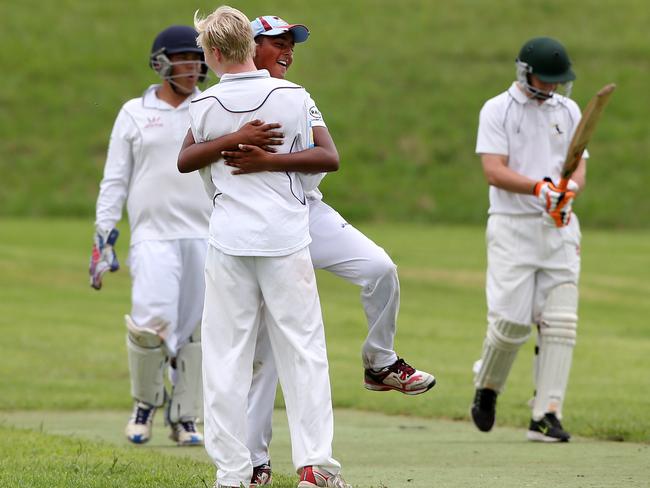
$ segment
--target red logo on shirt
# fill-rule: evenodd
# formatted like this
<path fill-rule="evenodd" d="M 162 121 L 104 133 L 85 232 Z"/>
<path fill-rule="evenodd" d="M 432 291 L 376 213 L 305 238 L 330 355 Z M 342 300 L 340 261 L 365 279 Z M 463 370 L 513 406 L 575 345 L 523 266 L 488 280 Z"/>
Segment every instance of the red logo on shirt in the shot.
<path fill-rule="evenodd" d="M 147 123 L 144 127 L 145 129 L 155 127 L 163 127 L 162 118 L 158 116 L 159 117 L 147 117 Z"/>

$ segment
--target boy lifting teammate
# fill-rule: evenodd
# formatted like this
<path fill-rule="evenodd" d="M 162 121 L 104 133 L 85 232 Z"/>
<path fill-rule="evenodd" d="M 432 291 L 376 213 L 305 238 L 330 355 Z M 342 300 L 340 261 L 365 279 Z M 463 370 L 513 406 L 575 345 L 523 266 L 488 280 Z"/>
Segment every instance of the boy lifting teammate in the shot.
<path fill-rule="evenodd" d="M 264 316 L 287 408 L 292 444 L 293 463 L 300 475 L 299 487 L 349 487 L 339 474 L 340 464 L 332 458 L 333 418 L 323 324 L 313 268 L 307 247 L 310 242 L 305 192 L 316 187 L 323 175 L 288 172 L 267 172 L 236 176 L 221 160 L 209 166 L 203 176 L 213 193 L 214 206 L 210 222 L 209 245 L 206 262 L 206 292 L 202 326 L 205 409 L 205 442 L 207 451 L 217 466 L 217 487 L 237 487 L 249 484 L 253 473 L 250 452 L 246 446 L 247 424 L 246 409 L 253 372 L 253 359 L 260 320 Z M 301 86 L 270 77 L 267 71 L 257 71 L 253 62 L 254 43 L 248 18 L 236 9 L 222 6 L 204 19 L 195 18 L 195 23 L 208 65 L 220 78 L 220 82 L 192 102 L 190 116 L 194 139 L 199 142 L 229 134 L 256 118 L 275 120 L 282 124 L 286 142 L 279 146 L 279 152 L 304 149 L 310 144 L 309 115 L 310 97 Z"/>

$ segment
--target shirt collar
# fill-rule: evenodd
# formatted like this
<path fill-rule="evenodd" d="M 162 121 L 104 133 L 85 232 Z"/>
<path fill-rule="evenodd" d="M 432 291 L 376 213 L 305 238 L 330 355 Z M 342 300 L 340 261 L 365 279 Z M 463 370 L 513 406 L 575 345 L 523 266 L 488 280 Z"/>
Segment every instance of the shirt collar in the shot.
<path fill-rule="evenodd" d="M 162 110 L 175 110 L 185 108 L 192 100 L 202 92 L 195 86 L 193 93 L 188 96 L 178 107 L 174 107 L 157 97 L 156 91 L 161 85 L 157 84 L 153 84 L 146 89 L 142 97 L 143 99 L 143 106 L 147 108 L 152 108 Z"/>
<path fill-rule="evenodd" d="M 269 78 L 270 74 L 268 70 L 264 69 L 259 70 L 240 73 L 226 73 L 221 76 L 219 83 L 242 79 L 263 78 Z"/>

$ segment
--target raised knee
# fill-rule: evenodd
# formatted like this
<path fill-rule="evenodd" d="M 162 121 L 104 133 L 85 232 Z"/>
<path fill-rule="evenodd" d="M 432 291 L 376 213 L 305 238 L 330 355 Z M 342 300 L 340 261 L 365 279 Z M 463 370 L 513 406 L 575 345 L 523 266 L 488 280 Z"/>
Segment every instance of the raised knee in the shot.
<path fill-rule="evenodd" d="M 365 279 L 372 283 L 373 283 L 385 278 L 397 279 L 397 267 L 387 254 L 384 252 L 369 261 L 366 267 Z"/>

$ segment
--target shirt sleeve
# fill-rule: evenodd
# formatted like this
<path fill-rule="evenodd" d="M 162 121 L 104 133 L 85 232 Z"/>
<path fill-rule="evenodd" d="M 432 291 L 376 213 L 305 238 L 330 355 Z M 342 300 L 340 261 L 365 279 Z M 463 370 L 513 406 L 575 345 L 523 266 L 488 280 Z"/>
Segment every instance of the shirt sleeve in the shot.
<path fill-rule="evenodd" d="M 503 121 L 503 117 L 500 109 L 500 105 L 493 100 L 489 100 L 483 107 L 480 112 L 476 149 L 476 154 L 490 154 L 509 155 L 507 136 Z"/>
<path fill-rule="evenodd" d="M 308 93 L 306 93 L 305 102 L 305 126 L 303 130 L 305 131 L 305 147 L 300 149 L 303 150 L 314 147 L 313 127 L 326 127 L 324 120 L 314 101 Z M 316 189 L 327 173 L 296 173 L 302 185 L 304 191 L 308 192 Z"/>
<path fill-rule="evenodd" d="M 308 117 L 310 127 L 317 127 L 315 126 L 327 127 L 321 113 L 317 107 L 314 101 L 309 93 L 307 93 L 307 103 L 309 118 Z"/>
<path fill-rule="evenodd" d="M 123 108 L 118 115 L 113 127 L 109 143 L 108 151 L 96 207 L 96 229 L 109 230 L 113 228 L 121 218 L 123 206 L 126 199 L 133 167 L 133 142 L 138 134 L 138 130 L 132 118 Z"/>

